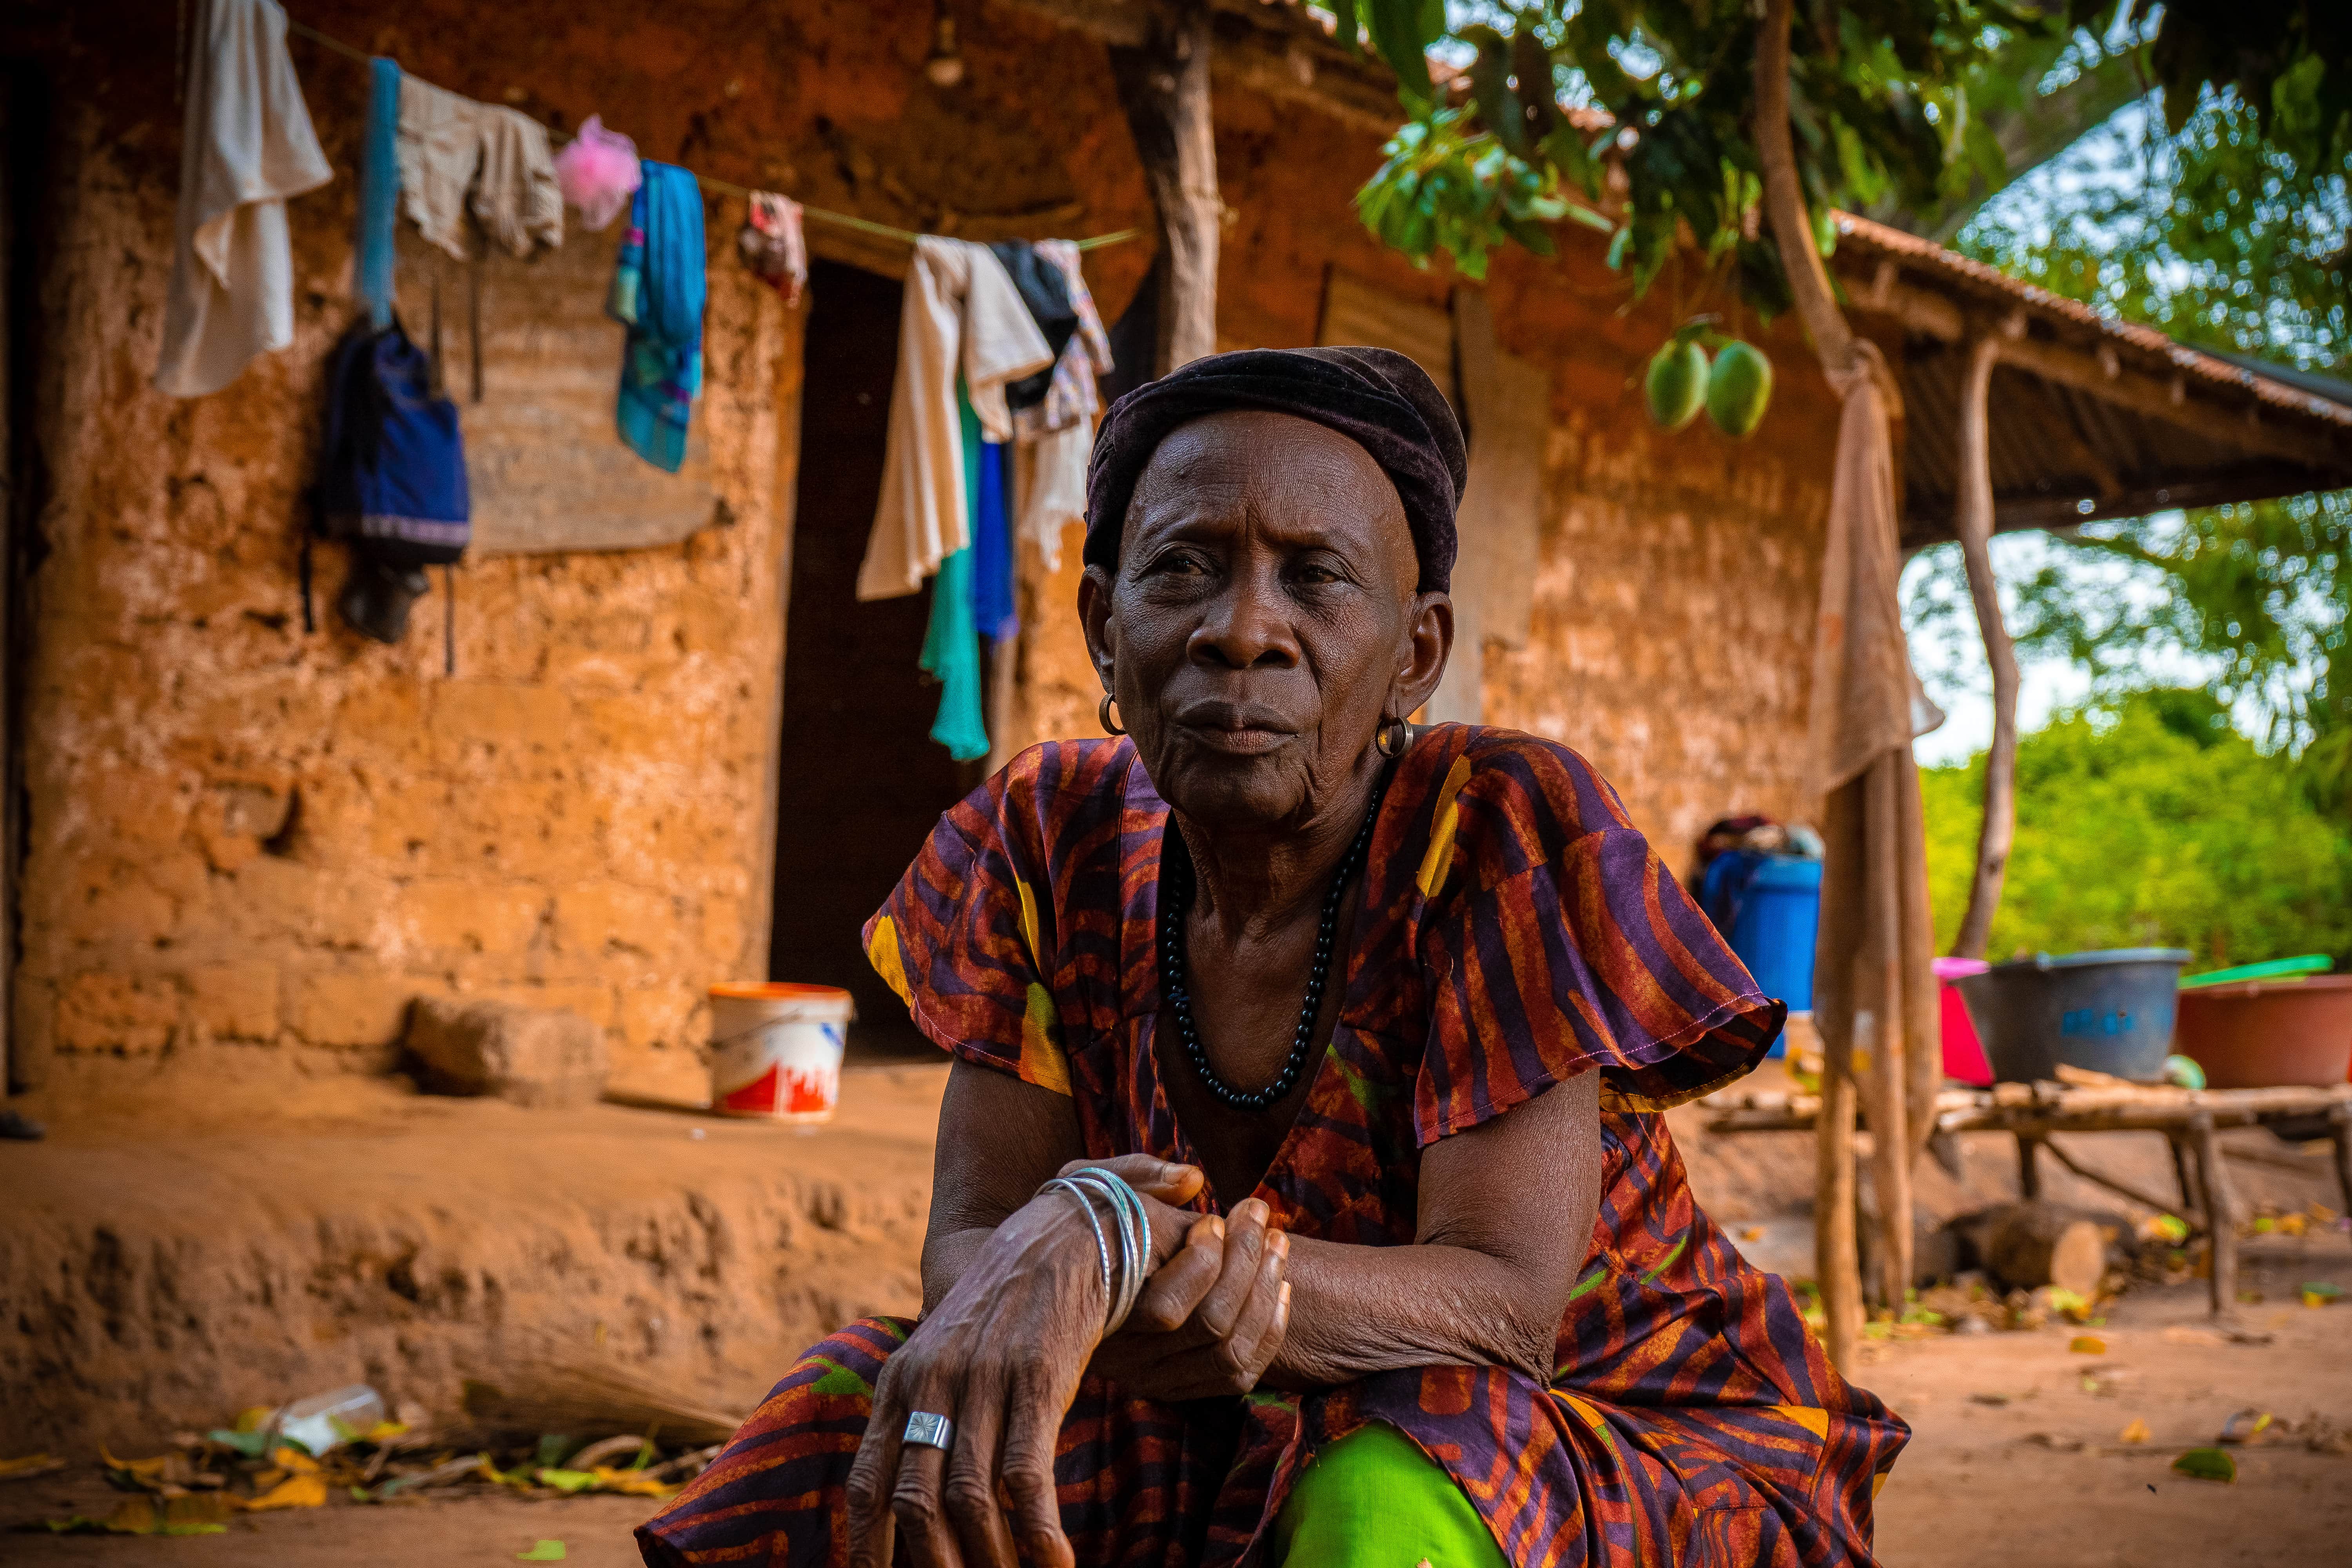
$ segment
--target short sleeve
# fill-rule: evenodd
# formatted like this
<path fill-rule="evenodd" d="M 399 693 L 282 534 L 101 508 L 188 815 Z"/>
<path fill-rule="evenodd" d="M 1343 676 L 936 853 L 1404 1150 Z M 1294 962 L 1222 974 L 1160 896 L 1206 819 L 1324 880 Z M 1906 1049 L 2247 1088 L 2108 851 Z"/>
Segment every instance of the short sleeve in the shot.
<path fill-rule="evenodd" d="M 1582 1071 L 1601 1070 L 1603 1106 L 1621 1110 L 1661 1110 L 1701 1095 L 1751 1070 L 1779 1034 L 1787 1009 L 1766 996 L 1629 820 L 1613 791 L 1573 752 L 1516 736 L 1516 748 L 1499 757 L 1466 753 L 1454 763 L 1431 808 L 1433 825 L 1423 880 L 1431 900 L 1420 942 L 1430 988 L 1430 1031 L 1415 1095 L 1416 1136 L 1423 1143 L 1477 1124 Z"/>
<path fill-rule="evenodd" d="M 867 922 L 863 934 L 869 963 L 908 1006 L 914 1022 L 924 1036 L 961 1059 L 1014 1073 L 1024 1079 L 1066 1095 L 1071 1092 L 1068 1063 L 1055 999 L 1043 976 L 1040 957 L 1049 939 L 1040 924 L 1039 888 L 1050 885 L 1022 829 L 1016 763 L 943 816 L 887 902 Z"/>

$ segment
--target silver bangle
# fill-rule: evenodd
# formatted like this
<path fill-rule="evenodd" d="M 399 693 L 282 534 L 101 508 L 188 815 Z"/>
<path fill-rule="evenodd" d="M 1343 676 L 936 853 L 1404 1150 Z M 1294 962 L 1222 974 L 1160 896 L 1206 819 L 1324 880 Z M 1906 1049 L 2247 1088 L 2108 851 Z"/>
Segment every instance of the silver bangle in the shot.
<path fill-rule="evenodd" d="M 1107 1312 L 1117 1298 L 1111 1258 L 1108 1242 L 1086 1187 L 1066 1177 L 1056 1177 L 1041 1187 L 1040 1193 L 1059 1189 L 1066 1190 L 1075 1197 L 1092 1231 L 1097 1250 L 1101 1282 L 1106 1300 Z"/>
<path fill-rule="evenodd" d="M 1150 1270 L 1149 1217 L 1140 1197 L 1128 1183 L 1112 1172 L 1097 1167 L 1089 1167 L 1072 1173 L 1072 1179 L 1089 1189 L 1101 1193 L 1112 1208 L 1118 1226 L 1122 1268 L 1119 1292 L 1108 1318 L 1106 1334 L 1116 1331 L 1127 1318 L 1140 1295 Z"/>
<path fill-rule="evenodd" d="M 1094 1166 L 1047 1182 L 1039 1191 L 1060 1189 L 1072 1194 L 1084 1211 L 1097 1241 L 1106 1298 L 1105 1338 L 1118 1331 L 1139 1298 L 1150 1268 L 1149 1215 L 1139 1194 L 1118 1174 Z M 1109 1208 L 1118 1237 L 1118 1266 L 1114 1279 L 1109 1247 L 1095 1212 L 1093 1198 L 1098 1194 Z"/>

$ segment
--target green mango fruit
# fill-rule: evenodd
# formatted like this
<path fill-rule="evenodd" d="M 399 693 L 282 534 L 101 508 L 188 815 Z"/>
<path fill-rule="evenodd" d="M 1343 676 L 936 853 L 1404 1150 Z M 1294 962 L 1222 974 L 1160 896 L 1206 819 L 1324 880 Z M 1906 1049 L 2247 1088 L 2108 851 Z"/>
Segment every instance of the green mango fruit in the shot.
<path fill-rule="evenodd" d="M 1769 402 L 1773 374 L 1768 358 L 1746 342 L 1733 341 L 1718 351 L 1707 381 L 1706 404 L 1710 418 L 1721 431 L 1738 439 L 1747 437 L 1759 426 Z"/>
<path fill-rule="evenodd" d="M 1678 430 L 1692 422 L 1706 401 L 1710 382 L 1708 360 L 1704 349 L 1695 342 L 1671 340 L 1657 352 L 1649 364 L 1644 386 L 1649 412 L 1655 424 L 1668 430 Z"/>

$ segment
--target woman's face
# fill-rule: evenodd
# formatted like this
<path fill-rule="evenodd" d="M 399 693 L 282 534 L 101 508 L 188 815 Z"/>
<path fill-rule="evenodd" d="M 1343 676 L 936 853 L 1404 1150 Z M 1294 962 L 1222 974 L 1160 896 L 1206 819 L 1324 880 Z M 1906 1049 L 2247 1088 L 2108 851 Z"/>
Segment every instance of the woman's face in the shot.
<path fill-rule="evenodd" d="M 1305 824 L 1373 763 L 1372 739 L 1383 721 L 1410 715 L 1436 687 L 1451 642 L 1453 612 L 1444 594 L 1417 594 L 1418 560 L 1397 490 L 1358 444 L 1309 420 L 1266 411 L 1226 411 L 1182 425 L 1160 445 L 1139 479 L 1124 524 L 1117 574 L 1089 567 L 1079 599 L 1090 651 L 1156 789 L 1192 821 L 1241 827 Z"/>

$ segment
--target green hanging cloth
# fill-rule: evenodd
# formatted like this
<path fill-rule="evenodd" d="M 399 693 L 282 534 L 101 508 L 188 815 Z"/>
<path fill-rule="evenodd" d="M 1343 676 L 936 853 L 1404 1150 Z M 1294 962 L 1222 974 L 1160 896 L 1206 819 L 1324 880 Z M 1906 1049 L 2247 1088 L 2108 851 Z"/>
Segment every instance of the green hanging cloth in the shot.
<path fill-rule="evenodd" d="M 970 544 L 944 559 L 931 584 L 931 602 L 919 667 L 942 684 L 940 707 L 929 734 L 959 763 L 986 758 L 991 749 L 982 706 L 983 679 L 981 647 L 972 607 L 973 551 Z M 962 429 L 962 462 L 967 521 L 978 516 L 982 426 L 961 378 L 957 388 Z"/>

